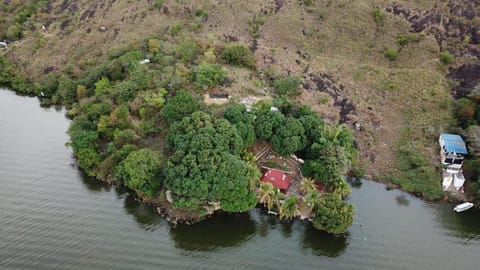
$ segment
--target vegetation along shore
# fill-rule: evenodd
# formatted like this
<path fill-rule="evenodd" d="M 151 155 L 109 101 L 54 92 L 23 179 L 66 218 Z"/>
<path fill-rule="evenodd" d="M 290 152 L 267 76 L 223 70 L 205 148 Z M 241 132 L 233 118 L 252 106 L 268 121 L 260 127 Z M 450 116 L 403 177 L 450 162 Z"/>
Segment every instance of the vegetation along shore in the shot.
<path fill-rule="evenodd" d="M 345 200 L 351 190 L 341 176 L 348 172 L 359 177 L 366 176 L 433 200 L 446 197 L 441 187 L 438 135 L 446 131 L 463 135 L 470 149 L 465 166 L 467 181 L 466 192 L 471 200 L 479 195 L 479 145 L 480 139 L 479 56 L 479 4 L 475 1 L 318 1 L 181 1 L 100 1 L 17 1 L 0 2 L 0 37 L 5 41 L 0 50 L 0 83 L 7 85 L 20 94 L 39 96 L 44 106 L 63 105 L 69 109 L 71 146 L 81 168 L 89 175 L 101 180 L 126 186 L 135 191 L 141 199 L 154 205 L 172 221 L 195 221 L 217 211 L 242 212 L 260 204 L 283 219 L 301 218 L 312 221 L 316 228 L 334 233 L 345 232 L 353 222 L 354 208 Z M 276 174 L 289 185 L 283 190 L 276 178 Z"/>

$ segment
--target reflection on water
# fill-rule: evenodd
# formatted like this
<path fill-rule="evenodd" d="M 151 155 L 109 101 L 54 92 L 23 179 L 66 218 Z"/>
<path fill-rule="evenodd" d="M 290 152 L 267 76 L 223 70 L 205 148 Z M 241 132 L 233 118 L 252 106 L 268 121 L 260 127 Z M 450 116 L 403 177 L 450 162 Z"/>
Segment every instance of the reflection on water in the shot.
<path fill-rule="evenodd" d="M 340 256 L 344 252 L 348 245 L 349 235 L 341 235 L 337 236 L 318 231 L 310 223 L 305 224 L 305 229 L 303 239 L 303 248 L 310 250 L 314 255 L 321 256 L 335 257 Z"/>
<path fill-rule="evenodd" d="M 349 200 L 356 205 L 356 220 L 346 236 L 338 237 L 317 231 L 307 221 L 282 222 L 262 209 L 254 209 L 244 214 L 218 214 L 209 219 L 191 226 L 183 225 L 172 227 L 149 206 L 139 204 L 127 190 L 90 179 L 78 171 L 71 156 L 71 150 L 63 145 L 69 139 L 65 133 L 68 123 L 63 114 L 52 109 L 40 109 L 35 99 L 16 96 L 10 92 L 0 90 L 0 196 L 0 270 L 35 269 L 84 269 L 95 270 L 116 269 L 260 269 L 264 270 L 299 269 L 433 269 L 478 269 L 478 255 L 480 251 L 480 212 L 474 209 L 461 213 L 454 213 L 452 204 L 426 202 L 398 190 L 386 192 L 384 185 L 364 180 L 350 180 L 353 191 Z"/>
<path fill-rule="evenodd" d="M 180 224 L 170 229 L 170 235 L 175 242 L 176 247 L 186 250 L 210 251 L 218 248 L 233 247 L 237 247 L 253 236 L 256 232 L 257 224 L 250 217 L 249 213 L 240 213 L 238 214 L 218 214 L 204 221 L 190 225 Z"/>
<path fill-rule="evenodd" d="M 74 168 L 79 171 L 79 174 L 83 184 L 84 184 L 87 189 L 93 193 L 98 192 L 109 192 L 111 191 L 113 186 L 105 182 L 98 181 L 90 177 L 84 172 L 80 170 L 75 166 Z"/>
<path fill-rule="evenodd" d="M 360 189 L 362 185 L 363 180 L 361 178 L 355 177 L 346 176 L 345 178 L 348 183 L 349 183 L 353 190 L 354 189 Z"/>
<path fill-rule="evenodd" d="M 409 206 L 410 202 L 407 198 L 407 196 L 403 193 L 400 195 L 395 196 L 395 199 L 398 205 L 401 206 Z"/>

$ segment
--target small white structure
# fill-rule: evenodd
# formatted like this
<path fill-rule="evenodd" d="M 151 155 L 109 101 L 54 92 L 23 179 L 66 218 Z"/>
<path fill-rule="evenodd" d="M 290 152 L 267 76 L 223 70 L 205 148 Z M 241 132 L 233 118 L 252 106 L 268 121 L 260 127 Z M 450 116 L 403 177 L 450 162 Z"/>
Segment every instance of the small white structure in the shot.
<path fill-rule="evenodd" d="M 252 108 L 253 104 L 259 100 L 259 98 L 252 96 L 247 96 L 249 97 L 242 98 L 240 99 L 240 103 L 244 105 L 246 108 L 247 112 L 250 112 Z"/>
<path fill-rule="evenodd" d="M 460 204 L 456 206 L 455 206 L 453 210 L 456 212 L 462 212 L 467 210 L 473 207 L 474 205 L 474 204 L 470 202 L 467 202 Z"/>
<path fill-rule="evenodd" d="M 300 158 L 299 158 L 294 154 L 292 154 L 291 157 L 293 158 L 298 162 L 302 164 L 304 164 L 304 160 Z"/>
<path fill-rule="evenodd" d="M 146 64 L 150 63 L 150 59 L 143 59 L 143 60 L 138 63 L 140 64 Z"/>
<path fill-rule="evenodd" d="M 172 204 L 173 202 L 172 192 L 169 190 L 167 190 L 166 193 L 166 198 L 169 203 Z"/>
<path fill-rule="evenodd" d="M 8 46 L 9 45 L 5 42 L 0 42 L 0 48 L 7 48 Z"/>
<path fill-rule="evenodd" d="M 442 175 L 442 186 L 444 191 L 463 192 L 463 187 L 465 180 L 462 169 L 464 158 L 468 153 L 465 143 L 459 135 L 453 134 L 442 133 L 439 138 L 439 142 L 441 149 L 440 153 L 441 159 L 442 164 L 444 167 Z"/>

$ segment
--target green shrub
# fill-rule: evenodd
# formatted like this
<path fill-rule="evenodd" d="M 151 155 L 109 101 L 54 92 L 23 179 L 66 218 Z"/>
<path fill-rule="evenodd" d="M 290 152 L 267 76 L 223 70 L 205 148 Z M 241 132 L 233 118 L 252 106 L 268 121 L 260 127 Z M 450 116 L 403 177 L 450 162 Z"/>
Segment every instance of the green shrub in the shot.
<path fill-rule="evenodd" d="M 455 61 L 455 57 L 448 52 L 444 52 L 440 53 L 440 59 L 441 63 L 445 64 L 446 65 L 453 63 Z"/>
<path fill-rule="evenodd" d="M 216 58 L 215 51 L 212 49 L 210 49 L 204 52 L 204 60 L 207 62 L 212 64 L 216 62 Z"/>
<path fill-rule="evenodd" d="M 393 61 L 397 58 L 398 54 L 398 50 L 394 48 L 390 48 L 386 50 L 384 54 L 386 58 L 387 58 L 391 61 Z"/>
<path fill-rule="evenodd" d="M 397 41 L 397 42 L 402 48 L 406 46 L 411 43 L 416 42 L 417 42 L 420 40 L 419 36 L 415 35 L 405 34 L 406 35 L 402 35 L 398 36 Z"/>
<path fill-rule="evenodd" d="M 130 45 L 118 45 L 120 46 L 115 46 L 108 50 L 108 58 L 111 60 L 117 58 L 121 56 L 127 52 L 133 50 L 132 46 Z"/>
<path fill-rule="evenodd" d="M 149 39 L 147 43 L 148 43 L 148 51 L 152 53 L 159 53 L 161 48 L 161 45 L 159 40 L 158 39 L 152 38 L 153 39 Z"/>
<path fill-rule="evenodd" d="M 179 22 L 178 22 L 176 23 L 175 23 L 169 27 L 169 33 L 173 36 L 177 36 L 183 29 L 183 23 Z"/>
<path fill-rule="evenodd" d="M 314 0 L 303 0 L 303 3 L 307 6 L 312 6 L 314 2 Z"/>
<path fill-rule="evenodd" d="M 191 31 L 196 33 L 197 32 L 202 28 L 202 24 L 199 22 L 193 22 L 189 24 L 189 28 Z"/>
<path fill-rule="evenodd" d="M 238 44 L 231 44 L 233 45 L 228 45 L 222 50 L 221 57 L 225 63 L 237 66 L 252 67 L 254 67 L 254 57 L 253 55 L 248 48 Z"/>
<path fill-rule="evenodd" d="M 197 9 L 194 14 L 196 18 L 198 18 L 200 20 L 205 20 L 208 16 L 208 12 L 203 9 Z"/>
<path fill-rule="evenodd" d="M 355 177 L 359 178 L 363 178 L 365 177 L 365 173 L 366 173 L 365 169 L 361 167 L 356 167 L 351 170 L 351 174 Z"/>
<path fill-rule="evenodd" d="M 13 24 L 8 27 L 6 33 L 6 38 L 11 41 L 13 41 L 18 40 L 22 38 L 22 27 L 19 25 L 21 24 Z"/>
<path fill-rule="evenodd" d="M 289 96 L 296 95 L 300 94 L 299 88 L 300 84 L 299 80 L 293 77 L 284 77 L 286 78 L 281 78 L 275 79 L 274 84 L 275 89 L 278 95 L 287 95 Z"/>
<path fill-rule="evenodd" d="M 200 88 L 204 86 L 210 87 L 214 87 L 219 85 L 227 76 L 227 74 L 220 65 L 212 64 L 205 62 L 201 62 L 197 69 L 196 78 L 196 86 Z"/>
<path fill-rule="evenodd" d="M 266 19 L 266 17 L 262 16 L 254 16 L 254 17 L 248 20 L 249 29 L 248 27 L 249 32 L 254 39 L 259 38 L 260 36 L 260 27 L 265 23 Z"/>
<path fill-rule="evenodd" d="M 176 57 L 181 59 L 185 62 L 191 62 L 197 59 L 198 56 L 200 52 L 200 48 L 195 41 L 190 40 L 186 40 L 181 42 L 174 48 L 174 53 Z"/>
<path fill-rule="evenodd" d="M 373 18 L 375 22 L 378 27 L 382 27 L 384 24 L 384 15 L 383 11 L 379 8 L 378 7 L 374 9 L 372 13 L 373 17 Z"/>
<path fill-rule="evenodd" d="M 153 5 L 154 7 L 154 8 L 158 9 L 162 8 L 163 4 L 164 4 L 164 0 L 155 0 Z"/>

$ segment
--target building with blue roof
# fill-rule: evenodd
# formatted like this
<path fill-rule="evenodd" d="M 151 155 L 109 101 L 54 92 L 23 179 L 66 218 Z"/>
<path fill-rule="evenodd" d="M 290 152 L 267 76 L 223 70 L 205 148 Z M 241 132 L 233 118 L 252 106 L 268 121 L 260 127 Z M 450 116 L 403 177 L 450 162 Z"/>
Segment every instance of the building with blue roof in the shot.
<path fill-rule="evenodd" d="M 462 137 L 456 134 L 451 134 L 443 133 L 440 135 L 441 145 L 443 141 L 443 143 L 445 152 L 450 153 L 454 153 L 463 155 L 467 155 L 468 154 L 466 145 Z"/>
<path fill-rule="evenodd" d="M 463 192 L 463 185 L 465 181 L 462 171 L 463 162 L 465 157 L 468 153 L 466 145 L 464 141 L 460 135 L 454 134 L 442 133 L 439 138 L 439 142 L 441 149 L 440 153 L 441 157 L 442 164 L 444 165 L 442 186 L 445 191 Z"/>

